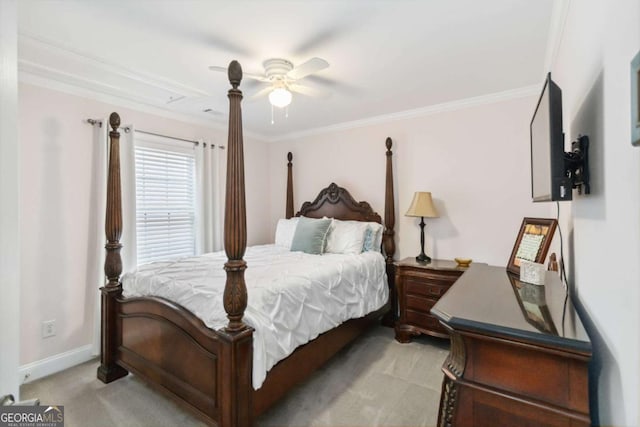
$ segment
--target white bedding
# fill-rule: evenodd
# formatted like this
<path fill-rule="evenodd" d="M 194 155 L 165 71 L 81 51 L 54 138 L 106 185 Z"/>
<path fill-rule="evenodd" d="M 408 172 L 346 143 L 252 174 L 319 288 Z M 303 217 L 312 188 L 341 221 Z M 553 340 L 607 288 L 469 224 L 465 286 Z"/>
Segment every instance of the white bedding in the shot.
<path fill-rule="evenodd" d="M 248 266 L 245 275 L 248 292 L 248 304 L 243 320 L 255 329 L 253 337 L 253 386 L 256 390 L 261 386 L 269 369 L 292 353 L 296 348 L 349 319 L 361 317 L 382 307 L 389 298 L 384 258 L 379 252 L 367 252 L 355 255 L 331 254 L 311 255 L 272 245 L 248 247 L 244 257 Z M 219 329 L 228 323 L 222 303 L 226 275 L 223 266 L 227 259 L 222 251 L 168 262 L 157 262 L 141 266 L 137 272 L 125 274 L 122 279 L 124 296 L 159 296 L 178 303 L 196 315 L 210 328 Z"/>

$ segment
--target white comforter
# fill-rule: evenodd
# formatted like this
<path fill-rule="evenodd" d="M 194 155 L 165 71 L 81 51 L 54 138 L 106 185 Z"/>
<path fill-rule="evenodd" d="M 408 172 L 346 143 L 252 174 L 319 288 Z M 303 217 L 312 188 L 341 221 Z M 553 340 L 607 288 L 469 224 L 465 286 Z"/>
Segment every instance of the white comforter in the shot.
<path fill-rule="evenodd" d="M 341 255 L 335 254 L 313 255 L 297 252 L 273 245 L 262 245 L 248 248 L 244 258 L 248 266 L 245 275 L 248 292 L 248 304 L 243 320 L 255 329 L 253 344 L 253 386 L 256 390 L 261 386 L 269 369 L 292 353 L 294 349 L 349 319 L 361 317 L 382 307 L 389 297 L 384 258 L 379 252 L 367 252 L 357 255 Z M 226 276 L 223 266 L 227 259 L 222 251 L 168 262 L 157 262 L 141 266 L 137 272 L 125 274 L 123 278 L 124 296 L 159 296 L 178 303 L 196 315 L 210 328 L 218 329 L 228 324 L 222 301 Z"/>

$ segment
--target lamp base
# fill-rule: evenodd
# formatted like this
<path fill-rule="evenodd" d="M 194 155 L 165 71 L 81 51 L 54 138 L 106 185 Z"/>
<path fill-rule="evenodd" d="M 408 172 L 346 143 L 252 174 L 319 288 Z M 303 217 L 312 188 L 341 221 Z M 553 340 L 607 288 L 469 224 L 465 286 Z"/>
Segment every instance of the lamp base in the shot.
<path fill-rule="evenodd" d="M 416 256 L 416 261 L 420 263 L 429 263 L 431 262 L 431 258 L 425 254 L 423 253 L 419 254 L 421 255 Z"/>

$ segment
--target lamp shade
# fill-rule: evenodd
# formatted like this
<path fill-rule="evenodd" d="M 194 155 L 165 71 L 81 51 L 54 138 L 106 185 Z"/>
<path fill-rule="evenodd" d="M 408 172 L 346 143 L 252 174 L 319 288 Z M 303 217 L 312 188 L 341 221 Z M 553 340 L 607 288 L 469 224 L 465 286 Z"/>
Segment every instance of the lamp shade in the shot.
<path fill-rule="evenodd" d="M 272 105 L 276 107 L 282 108 L 287 106 L 291 103 L 292 95 L 290 91 L 285 88 L 281 87 L 277 88 L 270 92 L 269 96 L 269 100 Z"/>
<path fill-rule="evenodd" d="M 415 192 L 413 200 L 408 210 L 405 215 L 413 217 L 440 217 L 433 203 L 431 193 L 429 192 Z"/>

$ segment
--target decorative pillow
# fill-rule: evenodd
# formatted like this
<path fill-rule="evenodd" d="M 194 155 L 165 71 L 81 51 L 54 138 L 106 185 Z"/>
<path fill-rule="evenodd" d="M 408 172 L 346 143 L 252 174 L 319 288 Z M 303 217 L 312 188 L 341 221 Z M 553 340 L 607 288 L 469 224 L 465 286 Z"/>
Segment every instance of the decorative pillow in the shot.
<path fill-rule="evenodd" d="M 380 224 L 375 223 L 375 224 L 378 228 L 378 230 L 375 236 L 374 244 L 373 249 L 379 251 L 381 250 L 384 230 L 384 226 Z"/>
<path fill-rule="evenodd" d="M 294 234 L 291 246 L 291 251 L 300 251 L 311 254 L 322 254 L 325 245 L 325 241 L 329 227 L 332 223 L 332 219 L 315 219 L 303 217 L 300 217 Z"/>
<path fill-rule="evenodd" d="M 362 251 L 365 237 L 365 233 L 368 227 L 367 222 L 334 220 L 327 238 L 326 252 L 340 254 L 360 254 Z"/>
<path fill-rule="evenodd" d="M 298 216 L 290 219 L 279 219 L 277 224 L 275 236 L 275 245 L 291 249 L 291 246 L 293 238 L 299 219 Z"/>
<path fill-rule="evenodd" d="M 373 222 L 369 222 L 366 232 L 362 252 L 371 251 L 380 251 L 381 247 L 382 235 L 384 227 L 380 224 Z"/>

